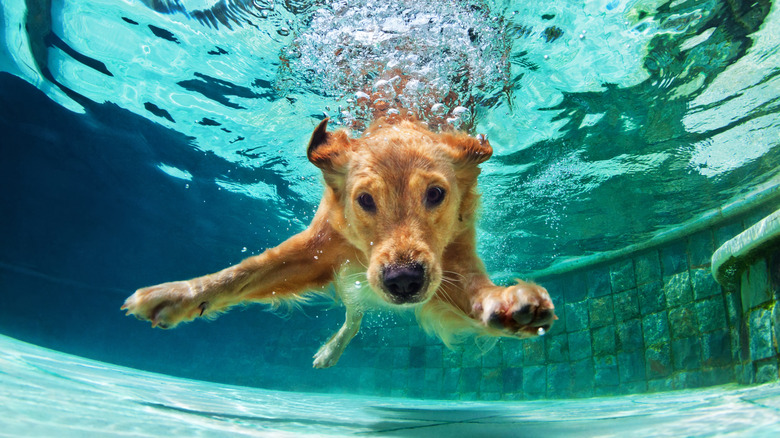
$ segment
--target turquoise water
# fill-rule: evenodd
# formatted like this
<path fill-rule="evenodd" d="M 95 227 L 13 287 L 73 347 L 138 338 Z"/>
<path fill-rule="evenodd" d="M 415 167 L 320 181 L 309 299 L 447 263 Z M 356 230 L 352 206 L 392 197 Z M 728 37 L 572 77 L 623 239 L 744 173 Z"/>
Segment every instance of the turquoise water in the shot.
<path fill-rule="evenodd" d="M 373 117 L 362 103 L 362 92 L 413 110 L 430 125 L 487 134 L 495 151 L 480 175 L 483 204 L 478 229 L 481 256 L 496 280 L 510 279 L 639 244 L 760 194 L 776 193 L 780 184 L 780 6 L 770 1 L 504 1 L 158 0 L 3 0 L 0 6 L 0 136 L 0 334 L 78 356 L 64 356 L 3 338 L 3 418 L 20 418 L 1 433 L 46 435 L 64 424 L 73 434 L 128 431 L 152 436 L 164 428 L 138 419 L 147 414 L 185 434 L 218 434 L 232 428 L 248 433 L 419 434 L 434 426 L 453 434 L 479 427 L 502 435 L 519 423 L 525 428 L 610 435 L 631 429 L 641 435 L 662 434 L 646 422 L 663 421 L 675 436 L 697 427 L 708 433 L 746 433 L 777 420 L 776 387 L 722 388 L 694 392 L 559 402 L 487 403 L 418 401 L 434 383 L 441 399 L 501 399 L 547 368 L 530 357 L 563 351 L 558 338 L 530 344 L 505 339 L 490 353 L 475 344 L 450 353 L 402 316 L 370 315 L 336 370 L 310 370 L 311 355 L 343 321 L 343 309 L 319 302 L 281 318 L 254 307 L 236 310 L 212 322 L 199 321 L 165 333 L 123 316 L 118 307 L 137 287 L 214 272 L 275 245 L 307 226 L 321 195 L 320 175 L 303 153 L 311 131 L 324 116 L 358 133 Z M 654 261 L 684 271 L 706 272 L 706 264 L 684 246 Z M 595 306 L 577 295 L 568 310 L 579 310 L 585 326 Z M 623 379 L 614 354 L 599 365 L 609 379 Z M 69 409 L 49 421 L 44 402 L 53 398 Z M 530 387 L 543 395 L 557 384 L 552 374 Z M 88 361 L 82 357 L 162 373 L 156 376 Z M 613 273 L 601 270 L 594 277 L 607 295 Z M 622 368 L 643 375 L 645 368 L 621 357 Z M 609 318 L 613 318 L 612 299 L 597 292 Z M 401 399 L 365 399 L 345 394 L 385 394 Z M 602 350 L 614 349 L 614 329 L 611 338 L 598 339 Z M 325 396 L 269 390 L 331 392 Z M 179 380 L 169 376 L 208 380 L 217 384 Z M 659 264 L 657 282 L 669 280 Z"/>
<path fill-rule="evenodd" d="M 320 436 L 490 437 L 555 436 L 689 436 L 736 436 L 771 437 L 780 433 L 780 386 L 773 384 L 749 388 L 726 387 L 648 395 L 562 401 L 537 401 L 520 404 L 506 403 L 453 402 L 285 392 L 207 383 L 134 370 L 55 352 L 0 336 L 0 346 L 4 352 L 0 362 L 2 435 L 9 436 L 272 436 L 276 437 L 309 435 Z"/>

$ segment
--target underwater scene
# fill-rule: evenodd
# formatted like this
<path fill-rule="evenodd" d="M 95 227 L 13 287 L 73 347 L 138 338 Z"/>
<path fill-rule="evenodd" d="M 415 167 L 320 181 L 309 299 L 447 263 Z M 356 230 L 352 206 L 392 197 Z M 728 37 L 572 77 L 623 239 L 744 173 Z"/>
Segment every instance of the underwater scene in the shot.
<path fill-rule="evenodd" d="M 708 436 L 726 434 L 773 436 L 780 431 L 780 78 L 780 5 L 772 1 L 620 0 L 588 1 L 446 0 L 3 0 L 0 6 L 0 328 L 0 436 L 237 435 L 521 436 L 545 433 L 572 436 Z M 179 326 L 166 331 L 159 306 L 146 316 L 122 306 L 140 288 L 213 274 L 259 255 L 308 229 L 339 180 L 315 153 L 318 141 L 371 142 L 383 123 L 412 118 L 436 137 L 482 146 L 478 176 L 479 205 L 471 219 L 474 262 L 501 289 L 531 280 L 549 292 L 549 314 L 516 333 L 497 332 L 495 323 L 516 326 L 524 316 L 462 316 L 481 331 L 452 340 L 424 327 L 419 304 L 366 309 L 350 344 L 323 367 L 320 347 L 342 336 L 351 316 L 339 285 L 291 303 L 268 297 L 227 310 L 200 300 Z M 346 275 L 347 284 L 380 301 L 368 257 L 352 262 L 363 273 Z M 360 194 L 342 216 L 375 217 L 385 201 Z M 434 212 L 459 190 L 434 187 L 425 192 L 423 214 Z M 440 278 L 444 291 L 466 277 L 446 269 Z M 293 270 L 297 276 L 313 272 L 323 253 Z M 437 237 L 447 227 L 436 227 L 410 240 Z M 416 264 L 399 269 L 407 289 Z M 362 228 L 349 222 L 344 228 L 351 243 Z M 453 249 L 445 254 L 467 257 L 469 250 Z M 379 273 L 388 289 L 389 267 Z"/>

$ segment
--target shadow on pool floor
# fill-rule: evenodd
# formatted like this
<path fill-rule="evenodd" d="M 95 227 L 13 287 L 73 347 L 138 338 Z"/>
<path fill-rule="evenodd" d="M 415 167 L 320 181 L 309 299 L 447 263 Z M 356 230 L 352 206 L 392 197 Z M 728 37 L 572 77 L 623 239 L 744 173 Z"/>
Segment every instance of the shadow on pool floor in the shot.
<path fill-rule="evenodd" d="M 698 390 L 587 399 L 520 402 L 456 402 L 271 391 L 188 380 L 115 366 L 45 349 L 0 335 L 0 424 L 4 434 L 15 436 L 227 436 L 329 436 L 456 437 L 591 436 L 709 436 L 715 435 L 780 436 L 780 383 L 750 387 L 726 386 Z"/>

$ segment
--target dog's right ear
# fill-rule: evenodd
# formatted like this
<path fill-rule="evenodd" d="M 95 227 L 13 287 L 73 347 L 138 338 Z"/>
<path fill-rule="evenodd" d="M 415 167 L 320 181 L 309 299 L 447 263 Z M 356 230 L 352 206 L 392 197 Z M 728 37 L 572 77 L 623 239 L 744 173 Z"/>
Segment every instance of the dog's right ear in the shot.
<path fill-rule="evenodd" d="M 351 142 L 347 133 L 342 130 L 331 133 L 327 132 L 327 125 L 330 118 L 325 118 L 313 131 L 307 151 L 307 156 L 310 162 L 321 169 L 328 183 L 332 183 L 337 175 L 344 175 L 352 147 Z"/>

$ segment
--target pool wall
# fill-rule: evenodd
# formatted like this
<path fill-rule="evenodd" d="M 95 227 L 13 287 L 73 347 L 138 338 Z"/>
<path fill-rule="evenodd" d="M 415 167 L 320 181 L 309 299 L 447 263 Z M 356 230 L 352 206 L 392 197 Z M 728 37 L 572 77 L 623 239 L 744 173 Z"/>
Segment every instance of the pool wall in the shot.
<path fill-rule="evenodd" d="M 716 249 L 775 211 L 780 193 L 776 186 L 764 191 L 759 203 L 740 207 L 735 214 L 719 215 L 717 219 L 708 219 L 705 226 L 687 227 L 696 231 L 689 234 L 678 233 L 658 244 L 594 264 L 585 264 L 567 271 L 541 275 L 535 279 L 548 288 L 560 319 L 545 337 L 528 340 L 501 339 L 494 348 L 484 353 L 472 340 L 448 351 L 437 340 L 426 337 L 414 323 L 397 318 L 364 331 L 354 347 L 360 348 L 362 367 L 348 358 L 343 365 L 362 377 L 353 391 L 410 397 L 500 400 L 548 399 L 651 392 L 702 387 L 728 383 L 752 384 L 778 380 L 778 331 L 780 327 L 780 310 L 775 306 L 780 290 L 780 259 L 777 242 L 743 265 L 735 276 L 741 280 L 722 287 L 711 273 L 711 260 Z"/>

